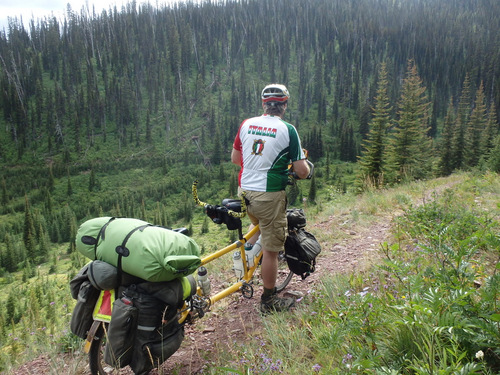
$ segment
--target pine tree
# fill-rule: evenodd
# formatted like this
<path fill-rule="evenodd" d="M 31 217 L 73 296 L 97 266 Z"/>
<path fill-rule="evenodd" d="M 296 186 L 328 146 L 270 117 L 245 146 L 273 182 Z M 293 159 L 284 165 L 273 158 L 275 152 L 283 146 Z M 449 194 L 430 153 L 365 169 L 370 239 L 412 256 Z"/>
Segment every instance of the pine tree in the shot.
<path fill-rule="evenodd" d="M 150 145 L 152 142 L 151 126 L 150 115 L 150 111 L 148 110 L 146 118 L 146 136 L 145 134 L 146 140 L 145 138 L 146 144 Z"/>
<path fill-rule="evenodd" d="M 476 94 L 475 104 L 466 127 L 465 138 L 464 163 L 466 167 L 476 167 L 480 158 L 481 146 L 481 138 L 487 126 L 487 115 L 483 84 L 482 81 Z"/>
<path fill-rule="evenodd" d="M 5 250 L 2 254 L 2 258 L 0 266 L 1 267 L 5 268 L 6 271 L 11 272 L 16 271 L 17 267 L 17 261 L 16 255 L 10 234 L 6 232 L 4 241 L 5 245 Z"/>
<path fill-rule="evenodd" d="M 453 170 L 459 169 L 463 167 L 464 161 L 465 135 L 465 127 L 468 121 L 471 106 L 470 83 L 469 75 L 466 74 L 463 85 L 458 108 L 457 116 L 454 127 L 452 147 L 452 162 Z"/>
<path fill-rule="evenodd" d="M 418 74 L 416 66 L 414 62 L 409 60 L 406 78 L 403 81 L 395 130 L 388 156 L 389 162 L 387 166 L 389 171 L 391 171 L 391 179 L 398 182 L 405 179 L 417 179 L 427 177 L 431 171 L 431 164 L 430 159 L 431 153 L 431 141 L 427 134 L 429 129 L 428 123 L 430 102 L 427 100 L 426 91 Z"/>
<path fill-rule="evenodd" d="M 481 140 L 481 154 L 486 155 L 493 149 L 494 145 L 494 140 L 498 132 L 498 123 L 497 119 L 496 108 L 494 103 L 492 100 L 489 111 L 486 129 Z"/>
<path fill-rule="evenodd" d="M 8 195 L 5 178 L 3 176 L 2 178 L 1 185 L 2 193 L 1 197 L 2 207 L 5 209 L 9 201 Z"/>
<path fill-rule="evenodd" d="M 287 198 L 290 206 L 291 205 L 292 206 L 296 204 L 300 192 L 297 183 L 293 183 L 288 189 L 287 194 Z"/>
<path fill-rule="evenodd" d="M 311 179 L 310 187 L 309 192 L 308 199 L 311 203 L 315 203 L 316 201 L 317 190 L 316 181 L 315 175 L 313 175 Z"/>
<path fill-rule="evenodd" d="M 387 134 L 390 123 L 390 113 L 391 109 L 388 96 L 388 85 L 386 64 L 384 63 L 380 67 L 377 94 L 375 98 L 375 106 L 373 109 L 373 117 L 369 124 L 369 130 L 367 138 L 363 144 L 364 150 L 359 159 L 361 185 L 378 187 L 383 186 L 383 174 L 385 161 L 387 142 Z"/>
<path fill-rule="evenodd" d="M 68 197 L 72 195 L 73 193 L 73 191 L 71 181 L 69 169 L 67 171 L 67 195 Z"/>
<path fill-rule="evenodd" d="M 455 121 L 455 115 L 453 103 L 453 98 L 451 98 L 449 102 L 447 113 L 445 118 L 439 150 L 440 151 L 439 170 L 440 175 L 445 176 L 449 175 L 453 172 L 452 157 L 452 150 L 453 128 Z"/>
<path fill-rule="evenodd" d="M 96 179 L 95 175 L 94 168 L 91 168 L 89 179 L 89 183 L 88 190 L 90 192 L 94 191 L 94 190 L 96 186 Z"/>
<path fill-rule="evenodd" d="M 52 165 L 50 165 L 49 168 L 47 187 L 50 192 L 53 192 L 54 190 L 55 184 L 53 172 Z"/>
<path fill-rule="evenodd" d="M 35 230 L 34 222 L 29 203 L 27 195 L 25 197 L 25 213 L 24 218 L 25 216 L 24 224 L 23 239 L 24 245 L 27 253 L 28 259 L 33 260 L 35 259 L 36 255 Z"/>

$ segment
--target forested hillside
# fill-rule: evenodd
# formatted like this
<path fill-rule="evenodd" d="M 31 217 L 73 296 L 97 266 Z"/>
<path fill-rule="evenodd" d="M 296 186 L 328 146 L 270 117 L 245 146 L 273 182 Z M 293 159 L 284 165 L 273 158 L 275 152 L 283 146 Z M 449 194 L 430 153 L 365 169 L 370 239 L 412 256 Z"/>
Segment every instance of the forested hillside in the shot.
<path fill-rule="evenodd" d="M 391 1 L 272 0 L 256 1 L 185 3 L 160 8 L 131 2 L 126 7 L 96 14 L 90 9 L 73 10 L 69 8 L 63 23 L 56 19 L 32 20 L 28 28 L 14 19 L 0 37 L 1 122 L 0 139 L 2 206 L 1 242 L 15 248 L 16 236 L 26 224 L 21 214 L 36 206 L 34 232 L 53 243 L 70 241 L 76 221 L 113 210 L 118 214 L 142 216 L 165 224 L 170 219 L 189 218 L 189 209 L 179 202 L 167 215 L 163 208 L 166 196 L 184 192 L 193 177 L 220 179 L 233 194 L 235 169 L 218 165 L 228 161 L 234 134 L 242 118 L 259 113 L 259 92 L 265 83 L 277 81 L 288 85 L 292 95 L 287 119 L 297 126 L 312 160 L 327 167 L 325 175 L 318 173 L 319 184 L 335 184 L 339 174 L 329 172 L 329 165 L 336 160 L 354 162 L 362 155 L 361 179 L 375 184 L 399 181 L 404 178 L 424 178 L 486 163 L 499 167 L 495 151 L 500 95 L 500 31 L 498 25 L 500 3 L 493 1 L 443 1 L 425 0 Z M 164 179 L 169 171 L 182 171 L 185 175 Z M 23 248 L 28 241 L 25 227 Z"/>

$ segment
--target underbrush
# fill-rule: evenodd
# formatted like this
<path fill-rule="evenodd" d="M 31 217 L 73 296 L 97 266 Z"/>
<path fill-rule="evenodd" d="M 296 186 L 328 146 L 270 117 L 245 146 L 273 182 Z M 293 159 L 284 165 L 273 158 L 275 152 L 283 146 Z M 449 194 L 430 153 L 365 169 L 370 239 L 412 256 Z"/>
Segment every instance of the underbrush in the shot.
<path fill-rule="evenodd" d="M 222 354 L 209 373 L 254 374 L 274 373 L 293 374 L 297 373 L 346 374 L 496 374 L 500 372 L 500 278 L 498 261 L 500 254 L 500 182 L 497 175 L 471 176 L 464 183 L 426 200 L 423 205 L 406 207 L 403 214 L 394 220 L 394 240 L 380 245 L 383 263 L 374 266 L 367 271 L 346 276 L 329 276 L 308 296 L 294 313 L 273 315 L 265 318 L 265 336 L 241 347 L 236 347 L 226 355 Z"/>

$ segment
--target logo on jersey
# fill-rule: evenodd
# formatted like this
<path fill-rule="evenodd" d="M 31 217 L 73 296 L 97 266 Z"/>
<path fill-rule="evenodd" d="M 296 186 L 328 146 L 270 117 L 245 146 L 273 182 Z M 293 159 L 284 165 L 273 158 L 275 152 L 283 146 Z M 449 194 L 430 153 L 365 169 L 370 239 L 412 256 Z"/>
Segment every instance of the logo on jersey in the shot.
<path fill-rule="evenodd" d="M 252 148 L 252 155 L 257 155 L 261 156 L 264 148 L 264 143 L 266 142 L 260 139 L 258 140 L 254 140 L 254 142 Z"/>
<path fill-rule="evenodd" d="M 250 125 L 248 130 L 248 134 L 263 136 L 267 136 L 269 137 L 276 138 L 277 133 L 277 129 L 275 128 L 271 128 L 254 125 Z"/>

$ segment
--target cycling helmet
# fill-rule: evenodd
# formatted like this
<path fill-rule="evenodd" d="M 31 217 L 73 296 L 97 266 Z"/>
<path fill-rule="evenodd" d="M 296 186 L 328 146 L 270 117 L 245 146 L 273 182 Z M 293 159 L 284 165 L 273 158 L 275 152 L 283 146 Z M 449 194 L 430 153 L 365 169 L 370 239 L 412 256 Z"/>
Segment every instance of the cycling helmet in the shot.
<path fill-rule="evenodd" d="M 272 102 L 285 102 L 289 99 L 290 95 L 288 89 L 284 85 L 280 84 L 270 84 L 265 87 L 262 92 L 261 96 L 263 103 Z"/>

